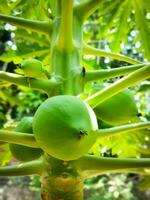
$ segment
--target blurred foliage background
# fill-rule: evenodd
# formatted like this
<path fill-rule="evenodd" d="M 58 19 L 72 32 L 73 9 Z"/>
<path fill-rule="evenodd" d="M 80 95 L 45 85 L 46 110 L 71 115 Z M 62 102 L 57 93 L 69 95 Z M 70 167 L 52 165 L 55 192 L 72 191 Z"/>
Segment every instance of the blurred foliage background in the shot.
<path fill-rule="evenodd" d="M 150 61 L 150 0 L 106 0 L 104 4 L 89 18 L 84 25 L 84 41 L 91 46 L 110 52 L 117 52 L 138 60 L 141 62 L 146 62 Z M 18 67 L 23 60 L 27 58 L 36 58 L 42 61 L 46 70 L 49 65 L 49 50 L 50 42 L 48 38 L 44 35 L 13 26 L 7 23 L 0 23 L 0 70 L 13 73 L 19 73 Z M 85 199 L 90 200 L 146 200 L 150 199 L 150 193 L 148 190 L 150 187 L 150 176 L 143 177 L 133 174 L 107 174 L 103 176 L 99 176 L 89 179 L 85 183 Z M 12 130 L 16 127 L 17 123 L 24 116 L 33 116 L 37 108 L 47 96 L 40 92 L 27 88 L 13 85 L 0 80 L 0 128 Z M 122 137 L 114 137 L 106 139 L 95 145 L 93 152 L 98 155 L 117 157 L 145 157 L 150 156 L 150 139 L 147 133 L 143 133 L 142 138 L 137 133 Z M 22 17 L 28 19 L 43 20 L 47 20 L 55 15 L 53 10 L 54 4 L 54 0 L 1 0 L 0 5 L 0 13 Z M 20 200 L 20 194 L 23 200 L 40 199 L 40 185 L 38 177 L 0 178 L 0 199 L 13 200 L 13 195 L 8 196 L 8 191 L 16 189 L 14 200 Z M 138 107 L 141 119 L 144 120 L 150 119 L 150 80 L 146 80 L 131 89 Z M 115 60 L 105 57 L 87 56 L 83 55 L 82 65 L 87 69 L 108 69 L 130 65 L 122 61 Z M 0 165 L 11 164 L 19 162 L 12 157 L 7 144 L 0 143 Z M 86 95 L 96 82 L 85 85 L 84 91 Z M 117 79 L 109 79 L 103 83 L 112 83 Z M 142 152 L 139 151 L 139 146 L 143 148 Z M 78 4 L 80 0 L 74 2 Z M 97 81 L 97 84 L 102 83 Z M 18 184 L 19 188 L 17 192 Z"/>

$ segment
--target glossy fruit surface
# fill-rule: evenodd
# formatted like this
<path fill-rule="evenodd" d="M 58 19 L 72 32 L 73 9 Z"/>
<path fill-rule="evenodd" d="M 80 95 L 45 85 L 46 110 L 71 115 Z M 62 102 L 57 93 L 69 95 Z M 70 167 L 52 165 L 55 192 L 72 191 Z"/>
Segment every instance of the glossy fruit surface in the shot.
<path fill-rule="evenodd" d="M 118 125 L 125 124 L 137 117 L 138 110 L 137 109 L 133 94 L 132 94 L 130 90 L 125 90 L 121 92 L 107 100 L 99 105 L 94 109 L 96 114 L 98 118 L 106 123 L 113 125 Z"/>
<path fill-rule="evenodd" d="M 47 153 L 52 156 L 62 160 L 73 160 L 78 158 L 87 153 L 94 143 L 96 139 L 96 134 L 92 132 L 98 129 L 97 120 L 95 115 L 92 109 L 80 99 L 74 96 L 64 95 L 58 96 L 52 97 L 46 100 L 38 109 L 35 114 L 33 122 L 33 131 L 35 135 L 37 142 L 42 149 Z"/>
<path fill-rule="evenodd" d="M 10 144 L 9 146 L 12 154 L 13 154 L 13 156 L 19 160 L 24 162 L 29 161 L 30 161 L 34 160 L 38 158 L 42 155 L 43 151 L 41 149 L 28 147 L 21 145 L 14 144 Z M 20 122 L 17 127 L 16 130 L 18 132 L 33 134 L 32 125 L 33 118 L 31 117 L 24 117 Z"/>
<path fill-rule="evenodd" d="M 27 59 L 23 61 L 21 65 L 21 68 L 24 73 L 24 75 L 28 77 L 39 78 L 46 78 L 46 76 L 45 71 L 44 71 L 42 62 L 36 59 Z"/>

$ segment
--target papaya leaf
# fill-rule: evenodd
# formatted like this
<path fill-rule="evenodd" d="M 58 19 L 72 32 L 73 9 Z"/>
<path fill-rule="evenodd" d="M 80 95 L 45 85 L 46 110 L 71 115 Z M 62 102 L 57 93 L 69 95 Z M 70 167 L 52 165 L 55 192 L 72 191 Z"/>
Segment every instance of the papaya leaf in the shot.
<path fill-rule="evenodd" d="M 4 13 L 5 14 L 10 14 L 11 13 L 11 9 L 6 1 L 7 0 L 1 0 L 0 3 L 0 12 Z"/>
<path fill-rule="evenodd" d="M 150 49 L 149 41 L 150 37 L 150 22 L 149 17 L 150 5 L 150 1 L 148 0 L 145 1 L 141 0 L 135 0 L 131 1 L 127 0 L 123 1 L 118 0 L 114 1 L 108 0 L 110 1 L 105 1 L 105 3 L 100 7 L 98 12 L 96 14 L 97 18 L 99 18 L 98 21 L 95 17 L 97 24 L 93 23 L 92 22 L 93 20 L 91 16 L 91 25 L 89 31 L 92 38 L 92 31 L 95 38 L 95 32 L 96 34 L 96 39 L 99 40 L 103 40 L 104 42 L 104 47 L 105 49 L 105 44 L 109 44 L 109 48 L 114 51 L 119 52 L 126 50 L 120 45 L 121 44 L 125 46 L 127 43 L 131 42 L 130 38 L 132 37 L 132 45 L 134 45 L 134 52 L 136 51 L 138 56 L 138 53 L 144 52 L 144 57 L 148 59 L 149 59 L 150 55 L 149 53 Z M 137 47 L 137 41 L 139 44 L 139 40 L 140 38 L 141 45 Z M 135 30 L 133 35 L 131 35 L 131 31 L 132 33 L 134 29 Z M 88 35 L 86 31 L 86 36 Z M 135 27 L 135 23 L 136 25 L 136 30 Z"/>
<path fill-rule="evenodd" d="M 107 35 L 108 40 L 111 40 L 113 36 L 113 34 L 111 34 L 111 30 L 112 32 L 115 26 L 116 29 L 116 22 L 117 22 L 119 17 L 122 10 L 122 5 L 124 5 L 124 2 L 122 1 L 117 1 L 112 3 L 111 8 L 109 5 L 108 9 L 105 9 L 105 12 L 107 13 L 103 13 L 107 16 L 101 19 L 104 21 L 100 23 L 104 24 L 104 27 L 103 25 L 101 32 L 100 30 L 100 35 L 101 37 L 105 37 L 106 33 Z M 101 9 L 100 12 L 101 14 Z"/>
<path fill-rule="evenodd" d="M 150 31 L 148 23 L 146 19 L 145 9 L 144 8 L 142 2 L 141 4 L 141 0 L 134 0 L 133 3 L 133 4 L 135 11 L 135 18 L 136 22 L 139 32 L 139 37 L 140 35 L 142 45 L 144 49 L 145 56 L 149 61 L 150 59 L 150 43 L 147 41 L 150 41 Z M 150 4 L 149 2 L 148 5 Z"/>
<path fill-rule="evenodd" d="M 149 136 L 149 131 L 145 131 L 143 130 L 141 131 L 137 131 L 131 132 L 124 134 L 110 137 L 102 139 L 102 138 L 97 141 L 90 151 L 90 152 L 96 154 L 94 155 L 98 155 L 109 152 L 110 151 L 112 156 L 116 156 L 121 158 L 126 157 L 138 157 L 142 154 L 139 150 L 139 146 L 141 143 L 141 145 L 145 144 L 145 137 L 148 136 Z"/>
<path fill-rule="evenodd" d="M 21 103 L 22 103 L 19 98 L 18 96 L 14 96 L 14 94 L 12 94 L 11 90 L 8 89 L 10 88 L 4 88 L 4 86 L 0 92 L 0 98 L 4 100 L 4 101 L 9 103 L 11 106 L 20 105 L 21 107 Z"/>
<path fill-rule="evenodd" d="M 117 23 L 119 25 L 116 25 L 116 31 L 113 36 L 113 41 L 111 43 L 111 50 L 115 52 L 120 52 L 121 46 L 121 42 L 125 41 L 128 31 L 128 19 L 130 15 L 131 7 L 131 2 L 130 0 L 126 0 L 122 6 L 121 7 L 120 12 L 120 16 Z"/>
<path fill-rule="evenodd" d="M 56 0 L 50 0 L 49 3 L 51 10 L 52 13 L 55 17 L 56 13 Z"/>
<path fill-rule="evenodd" d="M 13 62 L 16 64 L 20 64 L 23 60 L 23 59 L 30 58 L 39 57 L 43 55 L 44 54 L 45 54 L 49 53 L 49 49 L 46 49 L 42 50 L 38 50 L 40 51 L 36 50 L 38 51 L 28 52 L 26 53 L 22 52 L 22 55 L 20 51 L 13 51 L 5 53 L 1 55 L 0 56 L 0 60 L 4 62 L 8 62 L 7 63 L 12 61 Z"/>
<path fill-rule="evenodd" d="M 144 8 L 147 12 L 150 12 L 150 1 L 148 0 L 143 0 L 145 1 L 141 0 L 140 2 Z"/>
<path fill-rule="evenodd" d="M 41 34 L 33 33 L 30 32 L 22 29 L 17 29 L 15 32 L 15 36 L 17 40 L 22 40 L 26 42 L 35 43 L 41 47 L 49 47 L 50 45 L 50 44 L 47 38 Z"/>

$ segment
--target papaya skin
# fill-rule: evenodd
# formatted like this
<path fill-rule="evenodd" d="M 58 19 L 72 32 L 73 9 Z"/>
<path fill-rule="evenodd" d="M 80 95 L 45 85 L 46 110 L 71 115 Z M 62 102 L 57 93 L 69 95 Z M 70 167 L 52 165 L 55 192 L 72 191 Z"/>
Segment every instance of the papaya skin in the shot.
<path fill-rule="evenodd" d="M 48 154 L 58 159 L 63 160 L 73 160 L 77 159 L 88 152 L 95 142 L 96 138 L 96 134 L 92 132 L 98 129 L 97 120 L 95 115 L 92 109 L 80 99 L 74 96 L 66 95 L 60 95 L 62 96 L 57 96 L 49 98 L 43 103 L 41 105 L 37 110 L 34 117 L 33 124 L 33 132 L 38 143 L 41 148 Z"/>
<path fill-rule="evenodd" d="M 98 119 L 102 121 L 107 124 L 115 126 L 130 123 L 128 122 L 132 121 L 137 118 L 138 114 L 138 110 L 136 106 L 136 103 L 134 99 L 134 95 L 132 93 L 129 89 L 127 89 L 113 96 L 104 102 L 97 106 L 94 110 Z M 91 94 L 93 94 L 98 91 L 104 88 L 104 85 L 102 84 L 95 84 L 92 89 Z"/>
<path fill-rule="evenodd" d="M 43 151 L 41 149 L 28 147 L 21 145 L 14 144 L 10 144 L 9 147 L 11 152 L 14 157 L 20 161 L 26 162 L 34 160 L 40 157 L 43 153 Z M 16 131 L 20 132 L 25 133 L 33 134 L 32 125 L 33 117 L 26 117 L 22 118 L 22 119 L 18 125 L 16 129 Z"/>
<path fill-rule="evenodd" d="M 48 78 L 47 75 L 46 71 L 44 70 L 42 62 L 36 59 L 27 59 L 23 61 L 20 67 L 23 72 L 25 76 L 35 78 L 41 78 L 43 79 Z"/>
<path fill-rule="evenodd" d="M 95 108 L 95 112 L 98 118 L 104 121 L 104 122 L 115 126 L 115 125 L 119 125 L 128 123 L 132 120 L 137 117 L 138 112 L 132 93 L 128 90 L 124 90 L 126 91 L 121 92 L 118 94 L 105 101 L 105 102 L 99 105 Z"/>

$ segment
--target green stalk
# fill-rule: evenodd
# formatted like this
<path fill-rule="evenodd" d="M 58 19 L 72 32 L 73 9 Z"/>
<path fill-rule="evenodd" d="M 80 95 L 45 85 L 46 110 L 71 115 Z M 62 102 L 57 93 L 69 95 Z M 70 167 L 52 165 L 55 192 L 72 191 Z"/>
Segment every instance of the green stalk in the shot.
<path fill-rule="evenodd" d="M 128 168 L 124 169 L 108 170 L 101 170 L 103 171 L 99 170 L 87 171 L 82 172 L 82 174 L 84 178 L 85 179 L 89 178 L 89 177 L 101 175 L 106 175 L 108 173 L 114 174 L 119 173 L 129 174 L 129 173 L 141 175 L 141 176 L 146 175 L 150 175 L 150 169 L 148 168 L 143 168 L 139 167 L 141 168 Z"/>
<path fill-rule="evenodd" d="M 125 133 L 130 134 L 130 132 L 142 129 L 150 128 L 150 122 L 141 122 L 137 123 L 129 124 L 126 125 L 118 126 L 110 128 L 100 129 L 94 132 L 98 134 L 98 138 L 101 138 L 113 136 L 118 134 L 122 134 Z"/>
<path fill-rule="evenodd" d="M 73 30 L 72 26 L 73 14 L 73 0 L 61 0 L 60 3 L 61 7 L 61 11 L 60 28 L 58 36 L 58 48 L 62 50 L 65 49 L 67 51 L 71 51 L 73 48 Z"/>
<path fill-rule="evenodd" d="M 42 21 L 30 20 L 18 17 L 11 16 L 2 14 L 0 14 L 0 21 L 1 21 L 12 24 L 13 25 L 23 28 L 37 32 L 42 32 L 40 33 L 48 34 L 50 36 L 52 32 L 53 26 L 52 22 L 51 20 L 47 21 Z"/>
<path fill-rule="evenodd" d="M 25 77 L 24 76 L 12 73 L 0 71 L 0 80 L 6 81 L 11 83 L 17 85 L 23 86 L 30 87 L 37 90 L 41 90 L 47 93 L 48 94 L 50 94 L 52 90 L 53 89 L 59 86 L 61 82 L 59 81 L 54 80 L 56 79 L 45 80 L 37 79 L 33 78 Z"/>
<path fill-rule="evenodd" d="M 98 92 L 93 95 L 85 100 L 92 108 L 94 108 L 106 100 L 118 93 L 129 87 L 133 86 L 142 81 L 150 77 L 150 64 L 148 64 L 148 65 L 131 73 L 127 76 L 114 83 Z"/>
<path fill-rule="evenodd" d="M 76 14 L 77 14 L 82 21 L 86 19 L 87 18 L 97 10 L 104 1 L 105 3 L 105 0 L 87 0 L 83 2 L 76 6 L 75 7 L 74 9 Z"/>
<path fill-rule="evenodd" d="M 35 148 L 39 148 L 39 147 L 33 135 L 32 134 L 17 132 L 14 131 L 0 130 L 0 141 L 11 143 L 18 144 L 26 146 Z"/>
<path fill-rule="evenodd" d="M 115 171 L 116 173 L 121 171 L 125 171 L 127 170 L 128 172 L 133 169 L 148 168 L 150 168 L 150 158 L 139 158 L 141 159 L 133 158 L 114 158 L 100 157 L 87 155 L 80 158 L 78 160 L 72 161 L 73 163 L 84 176 L 87 176 L 106 173 Z"/>
<path fill-rule="evenodd" d="M 82 44 L 82 35 L 83 34 L 78 34 L 78 38 L 76 32 L 78 30 L 79 33 L 81 33 L 82 26 L 80 26 L 80 22 L 77 16 L 73 15 L 73 0 L 60 0 L 62 1 L 57 0 L 57 14 L 54 21 L 54 29 L 51 41 L 51 64 L 50 62 L 51 69 L 51 73 L 63 80 L 63 83 L 57 93 L 57 94 L 61 94 L 76 95 L 82 92 L 83 87 L 82 82 L 83 77 L 80 77 L 78 72 L 81 71 L 80 61 L 81 59 L 80 52 Z M 74 26 L 72 26 L 76 24 L 78 26 L 77 30 L 76 30 Z"/>
<path fill-rule="evenodd" d="M 95 56 L 106 57 L 113 59 L 122 61 L 132 64 L 139 64 L 143 63 L 139 61 L 123 55 L 115 53 L 109 52 L 99 49 L 91 47 L 87 45 L 84 45 L 83 49 L 83 53 L 87 55 L 91 55 Z"/>
<path fill-rule="evenodd" d="M 10 166 L 0 167 L 0 176 L 18 176 L 35 175 L 40 175 L 42 173 L 43 169 L 43 164 L 42 160 L 36 160 L 34 161 L 23 163 L 16 165 Z"/>
<path fill-rule="evenodd" d="M 128 74 L 131 72 L 132 72 L 145 66 L 146 64 L 147 66 L 147 62 L 145 65 L 145 63 L 143 64 L 132 65 L 130 66 L 122 67 L 110 69 L 100 70 L 92 70 L 86 71 L 85 77 L 85 81 L 90 81 L 101 80 L 105 80 L 107 79 L 116 77 Z"/>

